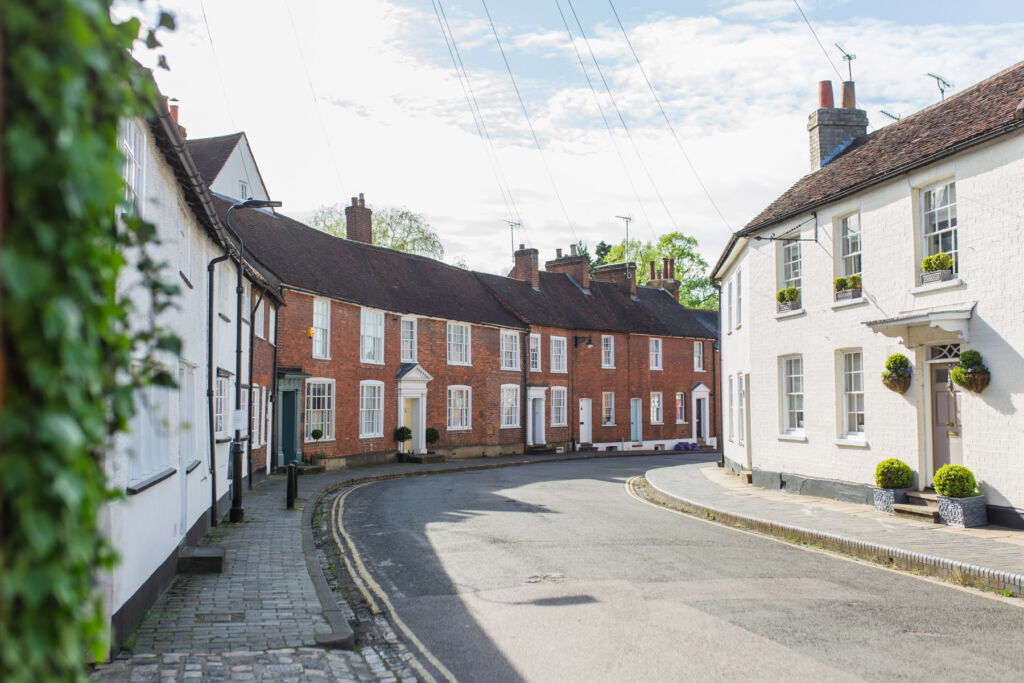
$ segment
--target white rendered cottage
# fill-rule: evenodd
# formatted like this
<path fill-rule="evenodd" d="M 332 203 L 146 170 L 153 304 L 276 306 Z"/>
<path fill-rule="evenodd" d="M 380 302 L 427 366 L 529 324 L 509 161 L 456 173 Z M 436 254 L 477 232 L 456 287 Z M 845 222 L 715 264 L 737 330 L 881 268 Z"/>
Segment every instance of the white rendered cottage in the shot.
<path fill-rule="evenodd" d="M 830 82 L 821 83 L 820 106 L 809 118 L 812 170 L 732 238 L 711 274 L 722 287 L 721 342 L 725 459 L 736 470 L 750 470 L 755 484 L 869 502 L 876 463 L 898 457 L 916 471 L 919 488 L 930 487 L 934 471 L 949 461 L 973 470 L 988 501 L 991 523 L 1024 527 L 1024 470 L 1019 461 L 1024 433 L 1024 301 L 1019 284 L 1024 245 L 1024 61 L 952 97 L 866 136 L 867 114 L 855 108 L 852 83 L 844 83 L 844 107 L 833 107 Z M 992 383 L 981 393 L 970 393 L 948 382 L 950 368 L 965 349 L 978 350 L 992 373 Z M 886 388 L 880 380 L 888 355 L 899 352 L 913 363 L 912 385 L 903 395 Z M 940 251 L 953 257 L 950 278 L 925 284 L 920 261 Z M 832 290 L 835 277 L 861 275 L 862 291 L 838 295 Z M 797 287 L 799 299 L 781 306 L 775 294 L 786 287 Z"/>

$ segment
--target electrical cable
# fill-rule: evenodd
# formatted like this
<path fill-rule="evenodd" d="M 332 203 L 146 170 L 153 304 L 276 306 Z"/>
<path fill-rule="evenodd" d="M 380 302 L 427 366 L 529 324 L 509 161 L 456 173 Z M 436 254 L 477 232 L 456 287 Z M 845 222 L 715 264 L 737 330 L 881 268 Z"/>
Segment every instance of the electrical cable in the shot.
<path fill-rule="evenodd" d="M 794 3 L 822 51 L 838 77 L 840 82 L 844 81 L 843 77 L 829 55 L 810 22 L 808 18 L 799 4 L 798 0 L 794 0 Z"/>

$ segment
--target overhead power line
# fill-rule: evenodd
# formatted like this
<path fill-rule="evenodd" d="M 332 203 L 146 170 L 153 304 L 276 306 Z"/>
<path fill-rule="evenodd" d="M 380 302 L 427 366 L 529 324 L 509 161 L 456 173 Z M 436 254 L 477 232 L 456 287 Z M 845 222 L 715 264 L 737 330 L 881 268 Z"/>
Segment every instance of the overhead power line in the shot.
<path fill-rule="evenodd" d="M 609 4 L 637 65 L 662 115 L 686 162 L 707 199 L 726 227 L 731 231 L 731 227 L 712 197 L 708 189 L 701 178 L 685 149 L 660 100 L 633 46 L 617 12 L 612 0 L 609 0 Z"/>
<path fill-rule="evenodd" d="M 839 70 L 834 63 L 803 10 L 799 4 L 798 0 L 794 0 L 794 3 L 829 63 L 835 72 L 840 81 L 844 80 Z M 852 67 L 851 69 L 851 77 L 852 75 Z"/>

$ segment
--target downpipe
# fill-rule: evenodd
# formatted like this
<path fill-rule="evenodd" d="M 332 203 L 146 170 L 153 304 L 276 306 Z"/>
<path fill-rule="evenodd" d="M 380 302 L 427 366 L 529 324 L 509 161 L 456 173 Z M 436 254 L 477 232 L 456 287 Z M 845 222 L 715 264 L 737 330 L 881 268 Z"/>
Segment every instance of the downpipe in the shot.
<path fill-rule="evenodd" d="M 230 257 L 227 250 L 224 254 L 211 260 L 208 265 L 208 378 L 207 391 L 208 413 L 208 426 L 210 453 L 211 497 L 210 523 L 212 527 L 218 525 L 217 512 L 217 484 L 216 461 L 216 436 L 214 420 L 214 377 L 215 369 L 213 356 L 214 352 L 214 328 L 215 304 L 214 300 L 215 284 L 215 265 L 226 260 Z"/>

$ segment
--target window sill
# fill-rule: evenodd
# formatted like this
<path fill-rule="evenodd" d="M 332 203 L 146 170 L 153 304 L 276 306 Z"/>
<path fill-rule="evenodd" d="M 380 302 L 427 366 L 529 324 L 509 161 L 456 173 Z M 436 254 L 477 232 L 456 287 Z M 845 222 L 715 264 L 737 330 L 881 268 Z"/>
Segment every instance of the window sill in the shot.
<path fill-rule="evenodd" d="M 774 314 L 774 318 L 778 320 L 796 317 L 806 315 L 805 309 L 802 308 L 798 309 Z"/>
<path fill-rule="evenodd" d="M 604 369 L 610 369 L 614 370 L 616 366 L 612 365 L 602 365 L 601 368 Z"/>
<path fill-rule="evenodd" d="M 137 482 L 130 483 L 126 490 L 127 495 L 136 495 L 146 490 L 167 479 L 178 471 L 174 467 L 169 467 L 165 469 Z"/>
<path fill-rule="evenodd" d="M 186 469 L 186 474 L 190 473 L 196 469 L 201 463 L 200 459 L 196 459 L 189 464 Z"/>
<path fill-rule="evenodd" d="M 500 369 L 501 371 L 518 372 L 520 371 L 520 368 L 514 367 L 501 367 Z"/>
<path fill-rule="evenodd" d="M 706 369 L 702 367 L 700 368 L 694 368 L 694 372 L 706 372 Z"/>
<path fill-rule="evenodd" d="M 383 438 L 383 433 L 378 434 L 360 434 L 358 438 L 361 440 L 369 440 Z M 330 441 L 334 441 L 334 439 L 321 439 L 320 442 Z M 312 442 L 305 442 L 308 443 L 314 443 Z"/>
<path fill-rule="evenodd" d="M 456 431 L 461 432 L 467 432 L 472 431 L 472 426 L 459 427 L 455 427 L 447 426 L 446 431 L 452 432 Z"/>
<path fill-rule="evenodd" d="M 604 427 L 615 427 L 616 425 L 616 423 L 602 423 L 601 426 Z"/>
<path fill-rule="evenodd" d="M 222 313 L 218 313 L 219 318 L 225 322 L 230 323 L 231 319 L 227 316 Z"/>
<path fill-rule="evenodd" d="M 733 329 L 738 331 L 739 330 L 741 329 L 742 325 L 742 323 L 737 323 Z"/>
<path fill-rule="evenodd" d="M 807 438 L 805 434 L 801 433 L 782 433 L 777 435 L 777 439 L 781 441 L 785 441 L 803 443 L 807 443 Z"/>
<path fill-rule="evenodd" d="M 832 442 L 834 445 L 842 447 L 859 448 L 868 448 L 869 445 L 866 439 L 860 438 L 843 437 L 841 438 L 834 438 Z"/>
<path fill-rule="evenodd" d="M 550 372 L 553 374 L 567 374 L 567 370 L 563 369 L 561 370 L 551 370 Z"/>
<path fill-rule="evenodd" d="M 402 363 L 418 363 L 418 360 L 415 358 L 403 358 L 399 361 Z"/>
<path fill-rule="evenodd" d="M 651 367 L 650 370 L 653 371 L 662 371 L 663 368 L 661 367 Z"/>
<path fill-rule="evenodd" d="M 565 428 L 568 426 L 567 423 L 551 423 L 549 426 L 552 428 Z"/>
<path fill-rule="evenodd" d="M 332 357 L 328 356 L 319 356 L 313 355 L 312 358 L 314 360 L 323 360 L 330 361 Z"/>
<path fill-rule="evenodd" d="M 680 421 L 678 420 L 674 423 L 678 425 L 683 425 L 688 424 L 688 422 L 684 420 Z"/>
<path fill-rule="evenodd" d="M 518 429 L 521 427 L 517 424 L 515 425 L 503 425 L 499 428 L 501 429 Z"/>
<path fill-rule="evenodd" d="M 855 299 L 846 299 L 833 302 L 830 306 L 833 310 L 837 310 L 862 305 L 867 303 L 866 297 L 862 296 Z"/>
<path fill-rule="evenodd" d="M 450 360 L 449 360 L 447 364 L 451 366 L 456 366 L 471 367 L 473 363 L 469 362 L 454 362 Z"/>
<path fill-rule="evenodd" d="M 914 287 L 909 290 L 912 295 L 920 295 L 949 289 L 962 287 L 965 283 L 961 278 L 956 277 L 949 280 L 931 283 Z"/>
<path fill-rule="evenodd" d="M 308 444 L 331 443 L 335 441 L 335 437 L 323 437 L 318 440 L 313 439 L 308 437 L 304 438 L 303 444 Z M 373 438 L 371 437 L 365 437 L 360 434 L 360 438 Z"/>

